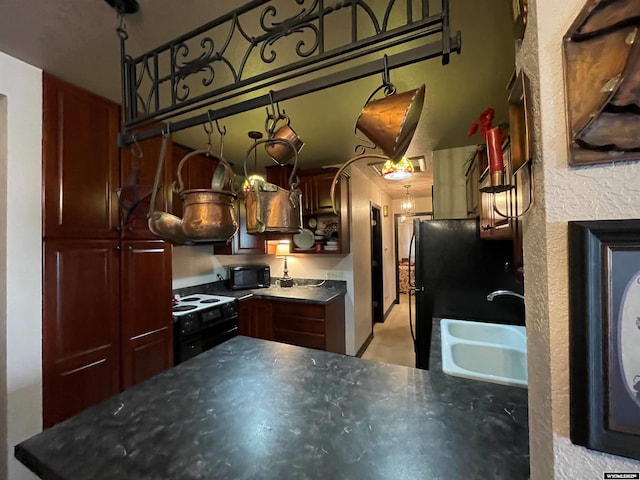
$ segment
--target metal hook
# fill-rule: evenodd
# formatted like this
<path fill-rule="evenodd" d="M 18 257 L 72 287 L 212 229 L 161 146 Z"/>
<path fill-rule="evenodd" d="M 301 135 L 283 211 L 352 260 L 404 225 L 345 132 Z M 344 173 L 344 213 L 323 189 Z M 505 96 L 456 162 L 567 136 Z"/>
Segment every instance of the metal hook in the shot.
<path fill-rule="evenodd" d="M 210 152 L 212 147 L 211 141 L 211 137 L 213 132 L 213 123 L 212 119 L 211 112 L 209 109 L 207 112 L 208 122 L 210 123 L 203 123 L 203 128 L 208 137 L 207 142 L 207 152 Z"/>
<path fill-rule="evenodd" d="M 275 103 L 273 97 L 274 92 L 270 89 L 268 93 L 270 102 L 271 112 L 269 111 L 269 107 L 266 108 L 267 116 L 265 123 L 265 129 L 267 132 L 269 137 L 273 136 L 277 120 L 279 119 L 280 112 L 278 106 L 278 113 L 276 116 L 276 110 Z"/>
<path fill-rule="evenodd" d="M 383 57 L 383 75 L 382 80 L 383 84 L 382 85 L 384 88 L 384 92 L 386 96 L 392 95 L 396 93 L 396 87 L 391 83 L 388 65 L 388 56 L 385 54 Z"/>
<path fill-rule="evenodd" d="M 227 132 L 227 130 L 226 126 L 222 126 L 222 130 L 219 125 L 218 119 L 215 120 L 216 127 L 220 135 L 220 157 L 223 157 L 224 147 L 224 138 Z"/>

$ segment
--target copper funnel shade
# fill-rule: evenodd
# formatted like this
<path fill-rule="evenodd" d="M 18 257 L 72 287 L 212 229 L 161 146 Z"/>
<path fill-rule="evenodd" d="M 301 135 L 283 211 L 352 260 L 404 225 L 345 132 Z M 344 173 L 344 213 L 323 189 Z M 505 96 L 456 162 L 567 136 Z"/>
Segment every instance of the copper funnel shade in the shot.
<path fill-rule="evenodd" d="M 384 98 L 370 101 L 365 105 L 356 122 L 356 126 L 367 138 L 373 142 L 391 159 L 398 160 L 404 155 L 412 139 L 424 105 L 425 85 L 423 84 L 420 88 L 402 93 L 390 95 Z"/>

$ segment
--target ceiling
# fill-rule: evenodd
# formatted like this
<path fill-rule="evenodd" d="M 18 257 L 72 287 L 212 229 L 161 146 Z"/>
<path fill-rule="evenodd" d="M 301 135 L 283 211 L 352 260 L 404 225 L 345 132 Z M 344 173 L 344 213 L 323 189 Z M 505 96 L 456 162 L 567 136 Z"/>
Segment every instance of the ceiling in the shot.
<path fill-rule="evenodd" d="M 514 68 L 514 43 L 512 33 L 511 0 L 451 0 L 451 31 L 462 30 L 462 52 L 451 56 L 450 64 L 443 66 L 438 58 L 392 70 L 390 76 L 399 93 L 413 89 L 425 82 L 427 91 L 423 113 L 406 156 L 426 158 L 426 170 L 406 181 L 394 182 L 384 181 L 362 160 L 355 164 L 394 198 L 400 198 L 405 192 L 403 185 L 411 184 L 421 191 L 430 192 L 432 180 L 432 151 L 478 143 L 480 136 L 469 138 L 467 132 L 472 121 L 489 105 L 495 109 L 497 122 L 507 119 L 506 87 Z M 114 11 L 102 0 L 75 0 L 69 3 L 58 0 L 0 0 L 0 50 L 72 83 L 115 101 L 120 101 L 119 41 L 115 33 L 117 19 Z M 300 154 L 299 167 L 307 167 L 341 164 L 353 156 L 358 141 L 354 135 L 354 123 L 369 95 L 382 81 L 378 75 L 282 102 L 281 106 L 291 118 L 291 125 L 306 144 Z M 140 12 L 126 17 L 128 53 L 142 53 L 248 2 L 246 0 L 189 0 L 178 2 L 167 0 L 139 0 Z M 246 133 L 251 130 L 264 131 L 266 113 L 262 108 L 220 120 L 227 129 L 224 145 L 224 157 L 241 169 L 252 142 Z M 203 148 L 207 139 L 201 126 L 175 133 L 174 140 L 194 148 Z M 258 165 L 266 165 L 269 159 L 261 153 Z M 273 0 L 281 3 L 294 0 Z"/>

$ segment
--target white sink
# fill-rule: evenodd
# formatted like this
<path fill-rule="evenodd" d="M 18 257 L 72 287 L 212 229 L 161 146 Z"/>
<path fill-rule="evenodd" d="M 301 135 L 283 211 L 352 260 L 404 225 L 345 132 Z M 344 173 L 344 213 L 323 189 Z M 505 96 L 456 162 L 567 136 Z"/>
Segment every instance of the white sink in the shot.
<path fill-rule="evenodd" d="M 508 385 L 526 387 L 528 383 L 527 372 L 526 327 L 519 326 L 446 319 L 441 319 L 441 331 L 442 368 L 444 372 L 450 375 Z"/>

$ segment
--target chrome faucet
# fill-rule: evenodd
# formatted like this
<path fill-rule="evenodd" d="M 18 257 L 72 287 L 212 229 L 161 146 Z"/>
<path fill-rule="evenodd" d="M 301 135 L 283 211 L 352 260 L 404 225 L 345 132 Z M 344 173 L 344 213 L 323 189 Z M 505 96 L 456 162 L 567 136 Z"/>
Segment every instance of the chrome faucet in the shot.
<path fill-rule="evenodd" d="M 498 296 L 514 296 L 519 298 L 523 300 L 524 302 L 525 298 L 524 295 L 508 290 L 496 290 L 487 295 L 487 300 L 492 302 L 494 298 Z"/>

